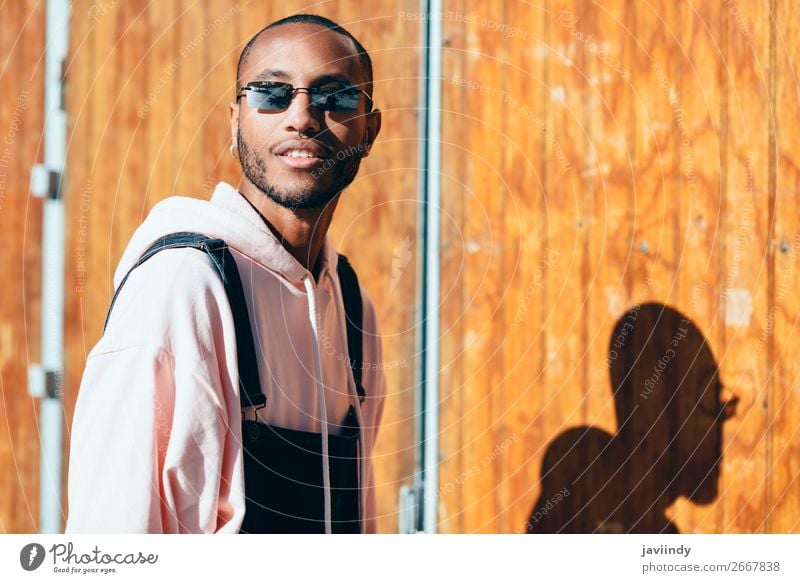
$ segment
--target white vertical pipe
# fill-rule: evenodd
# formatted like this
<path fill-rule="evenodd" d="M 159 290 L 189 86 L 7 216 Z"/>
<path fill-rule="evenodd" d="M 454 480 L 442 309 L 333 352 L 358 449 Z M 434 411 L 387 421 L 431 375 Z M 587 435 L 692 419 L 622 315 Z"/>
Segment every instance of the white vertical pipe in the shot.
<path fill-rule="evenodd" d="M 63 87 L 62 82 L 63 68 L 68 52 L 68 34 L 70 7 L 68 0 L 47 0 L 46 12 L 45 85 L 45 119 L 44 128 L 46 140 L 44 146 L 44 164 L 51 171 L 61 171 L 64 165 L 66 146 L 66 113 L 63 106 Z"/>
<path fill-rule="evenodd" d="M 427 87 L 426 94 L 425 113 L 427 120 L 423 142 L 426 146 L 424 203 L 426 236 L 425 240 L 424 337 L 422 346 L 424 357 L 423 385 L 424 389 L 424 456 L 423 473 L 424 478 L 422 528 L 425 533 L 435 533 L 437 528 L 439 441 L 439 403 L 440 267 L 441 156 L 441 137 L 442 43 L 442 0 L 428 0 L 428 13 L 425 21 L 427 29 L 427 45 L 425 80 Z"/>
<path fill-rule="evenodd" d="M 47 377 L 47 390 L 41 402 L 40 414 L 40 533 L 60 533 L 62 512 L 61 501 L 61 474 L 63 409 L 61 397 L 63 362 L 63 343 L 64 215 L 64 207 L 60 200 L 50 199 L 45 202 L 42 259 L 42 334 L 41 347 L 42 361 L 41 366 Z"/>
<path fill-rule="evenodd" d="M 61 398 L 64 361 L 64 237 L 65 224 L 63 203 L 59 195 L 65 160 L 67 124 L 63 101 L 62 70 L 68 54 L 68 32 L 70 7 L 68 0 L 48 0 L 46 11 L 45 99 L 44 144 L 44 173 L 53 179 L 49 180 L 43 218 L 42 275 L 41 370 L 45 373 L 47 390 L 41 402 L 40 419 L 40 533 L 62 533 L 61 477 L 63 424 L 64 416 Z"/>

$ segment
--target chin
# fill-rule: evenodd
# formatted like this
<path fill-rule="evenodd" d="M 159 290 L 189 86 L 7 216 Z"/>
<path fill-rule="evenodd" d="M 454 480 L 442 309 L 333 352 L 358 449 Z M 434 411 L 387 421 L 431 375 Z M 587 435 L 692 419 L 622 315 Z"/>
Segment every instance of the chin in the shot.
<path fill-rule="evenodd" d="M 316 178 L 309 172 L 303 171 L 299 171 L 290 177 L 285 175 L 281 177 L 286 179 L 271 185 L 277 192 L 286 193 L 292 198 L 297 198 L 305 196 L 313 192 L 324 192 L 329 190 L 331 186 L 330 181 L 324 178 L 326 177 Z"/>
<path fill-rule="evenodd" d="M 718 497 L 718 486 L 719 474 L 716 468 L 699 475 L 707 476 L 698 484 L 692 484 L 693 487 L 688 488 L 689 500 L 697 504 L 704 505 L 712 503 Z"/>

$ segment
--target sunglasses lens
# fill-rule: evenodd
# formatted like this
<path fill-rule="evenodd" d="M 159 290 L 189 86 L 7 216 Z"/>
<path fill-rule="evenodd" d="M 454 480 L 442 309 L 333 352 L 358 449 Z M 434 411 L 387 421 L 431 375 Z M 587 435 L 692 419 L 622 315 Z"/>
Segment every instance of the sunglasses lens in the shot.
<path fill-rule="evenodd" d="M 722 417 L 725 421 L 735 417 L 739 401 L 739 397 L 732 397 L 722 404 Z"/>
<path fill-rule="evenodd" d="M 359 92 L 356 87 L 323 87 L 312 90 L 312 102 L 314 106 L 320 109 L 328 111 L 354 111 L 358 109 Z"/>
<path fill-rule="evenodd" d="M 309 90 L 310 99 L 313 106 L 324 111 L 355 111 L 358 107 L 360 91 L 354 86 L 336 84 L 338 85 L 325 85 L 313 88 Z M 253 85 L 248 85 L 247 95 L 248 105 L 252 108 L 264 111 L 281 111 L 288 108 L 294 94 L 294 86 L 284 83 L 260 83 Z"/>
<path fill-rule="evenodd" d="M 274 84 L 262 85 L 251 87 L 247 93 L 247 97 L 249 106 L 256 109 L 270 111 L 280 111 L 287 108 L 291 100 L 292 94 L 292 89 L 289 84 Z"/>

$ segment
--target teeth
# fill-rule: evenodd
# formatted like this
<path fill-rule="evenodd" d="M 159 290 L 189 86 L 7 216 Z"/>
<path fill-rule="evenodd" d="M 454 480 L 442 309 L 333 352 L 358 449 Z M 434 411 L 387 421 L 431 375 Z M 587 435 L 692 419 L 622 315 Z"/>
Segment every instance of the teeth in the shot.
<path fill-rule="evenodd" d="M 304 150 L 294 149 L 296 150 L 291 150 L 284 154 L 285 156 L 292 157 L 298 157 L 307 158 L 316 157 L 311 153 Z"/>

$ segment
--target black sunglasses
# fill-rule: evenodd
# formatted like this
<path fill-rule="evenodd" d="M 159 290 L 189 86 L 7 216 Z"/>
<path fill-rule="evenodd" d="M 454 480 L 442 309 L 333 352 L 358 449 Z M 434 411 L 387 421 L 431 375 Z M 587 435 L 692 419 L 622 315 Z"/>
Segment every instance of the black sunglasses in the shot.
<path fill-rule="evenodd" d="M 353 85 L 340 83 L 327 83 L 308 88 L 295 88 L 289 83 L 264 81 L 247 83 L 235 98 L 238 103 L 246 90 L 248 105 L 252 108 L 264 111 L 275 112 L 283 111 L 288 108 L 296 92 L 302 90 L 306 91 L 309 95 L 312 106 L 324 111 L 341 112 L 357 110 L 361 93 L 367 98 L 367 113 L 372 109 L 372 100 L 366 92 Z"/>

